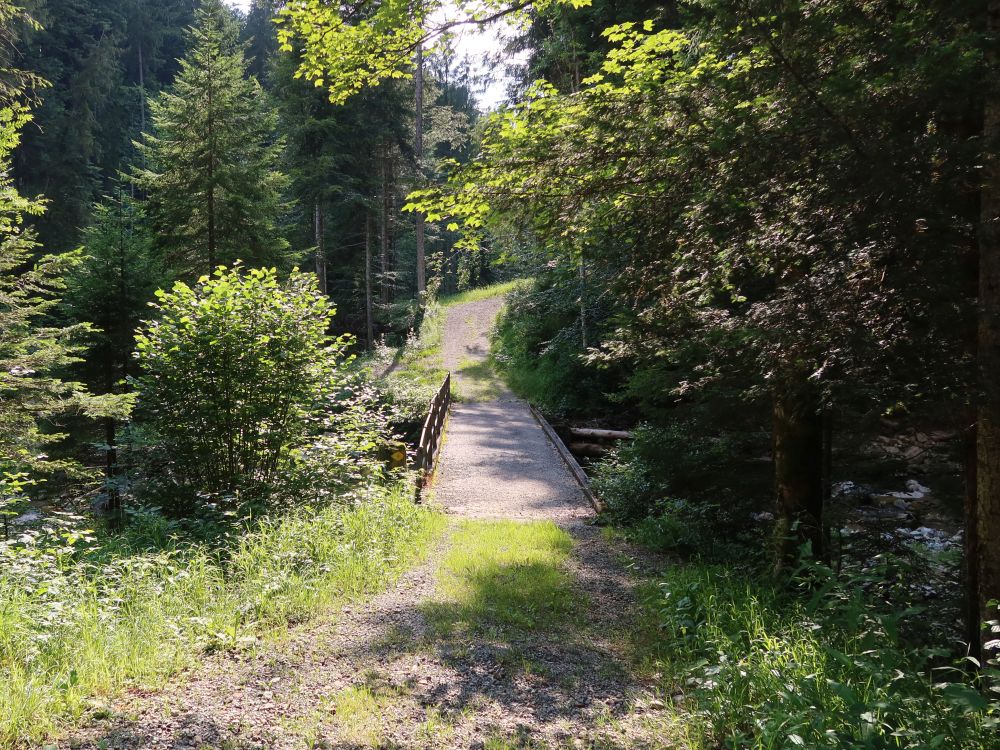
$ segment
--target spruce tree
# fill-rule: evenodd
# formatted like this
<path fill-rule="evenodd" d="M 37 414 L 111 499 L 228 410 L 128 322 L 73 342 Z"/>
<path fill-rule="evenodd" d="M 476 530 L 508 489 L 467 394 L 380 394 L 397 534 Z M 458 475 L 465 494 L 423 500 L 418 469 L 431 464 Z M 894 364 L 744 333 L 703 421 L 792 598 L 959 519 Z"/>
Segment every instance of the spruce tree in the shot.
<path fill-rule="evenodd" d="M 278 122 L 257 79 L 246 76 L 247 64 L 233 14 L 217 0 L 207 0 L 196 16 L 196 26 L 189 31 L 189 50 L 171 87 L 151 103 L 152 132 L 144 135 L 140 148 L 146 164 L 133 170 L 133 182 L 149 196 L 148 211 L 157 235 L 156 243 L 174 269 L 182 275 L 205 274 L 220 264 L 231 265 L 239 259 L 251 266 L 286 266 L 289 259 L 288 243 L 279 232 L 278 221 L 285 209 L 282 196 L 288 180 L 278 167 L 283 143 L 274 136 Z"/>

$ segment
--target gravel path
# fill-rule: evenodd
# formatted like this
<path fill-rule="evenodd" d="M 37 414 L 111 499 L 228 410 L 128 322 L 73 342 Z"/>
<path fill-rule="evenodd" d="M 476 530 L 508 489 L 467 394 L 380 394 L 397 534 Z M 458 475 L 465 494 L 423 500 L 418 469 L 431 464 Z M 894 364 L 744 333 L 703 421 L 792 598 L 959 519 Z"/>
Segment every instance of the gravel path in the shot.
<path fill-rule="evenodd" d="M 380 596 L 333 617 L 299 626 L 280 642 L 260 645 L 253 653 L 211 655 L 195 672 L 179 676 L 160 692 L 133 692 L 110 713 L 58 747 L 146 750 L 280 750 L 295 748 L 406 748 L 492 750 L 579 748 L 614 750 L 678 747 L 673 716 L 651 686 L 634 675 L 633 633 L 639 618 L 635 589 L 657 562 L 624 557 L 631 552 L 605 541 L 596 528 L 584 523 L 592 511 L 525 405 L 505 391 L 498 401 L 456 404 L 451 416 L 433 498 L 453 515 L 476 518 L 552 519 L 576 540 L 569 567 L 575 595 L 583 602 L 582 619 L 551 631 L 467 635 L 435 631 L 425 615 L 429 607 L 449 607 L 436 585 L 437 571 L 460 519 L 456 518 L 428 559 Z M 496 299 L 449 308 L 445 329 L 444 356 L 463 386 L 458 362 L 486 359 L 485 335 L 501 303 Z"/>
<path fill-rule="evenodd" d="M 445 369 L 453 373 L 453 385 L 460 392 L 476 385 L 475 380 L 489 379 L 497 390 L 496 400 L 506 400 L 514 397 L 509 390 L 485 368 L 476 366 L 486 364 L 490 349 L 490 333 L 497 315 L 504 304 L 504 297 L 493 297 L 477 301 L 451 306 L 444 309 L 445 318 L 443 324 L 442 355 Z M 478 374 L 485 370 L 485 377 L 475 378 L 470 376 L 469 369 Z"/>
<path fill-rule="evenodd" d="M 552 520 L 563 525 L 579 523 L 592 515 L 592 511 L 557 452 L 534 419 L 526 403 L 514 397 L 488 367 L 489 333 L 504 300 L 501 296 L 446 308 L 442 349 L 445 368 L 453 373 L 454 386 L 462 401 L 454 405 L 450 415 L 433 490 L 433 498 L 451 513 L 481 518 Z"/>

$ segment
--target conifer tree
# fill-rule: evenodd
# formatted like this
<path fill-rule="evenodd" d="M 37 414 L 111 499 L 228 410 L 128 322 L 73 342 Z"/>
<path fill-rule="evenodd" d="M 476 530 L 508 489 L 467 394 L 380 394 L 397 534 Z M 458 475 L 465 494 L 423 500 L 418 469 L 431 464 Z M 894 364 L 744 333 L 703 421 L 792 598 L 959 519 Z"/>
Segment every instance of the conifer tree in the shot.
<path fill-rule="evenodd" d="M 233 14 L 217 0 L 207 0 L 197 14 L 196 26 L 189 31 L 189 50 L 172 87 L 151 103 L 152 133 L 145 134 L 140 147 L 146 166 L 132 170 L 133 181 L 149 196 L 149 216 L 158 235 L 156 244 L 176 271 L 186 275 L 207 273 L 218 264 L 229 265 L 240 259 L 250 266 L 286 266 L 289 259 L 288 244 L 279 232 L 278 221 L 285 209 L 282 196 L 288 180 L 278 167 L 283 143 L 274 136 L 278 122 L 256 78 L 246 77 L 247 65 Z"/>
<path fill-rule="evenodd" d="M 33 264 L 38 248 L 32 231 L 23 226 L 25 217 L 40 214 L 44 206 L 38 201 L 25 198 L 16 191 L 9 176 L 11 152 L 17 145 L 20 127 L 29 119 L 25 111 L 14 104 L 0 109 L 0 494 L 8 480 L 21 471 L 57 470 L 72 471 L 80 468 L 75 462 L 47 460 L 43 447 L 61 438 L 56 426 L 57 418 L 68 413 L 81 413 L 92 417 L 123 416 L 128 407 L 123 399 L 93 397 L 81 384 L 62 380 L 58 374 L 77 360 L 82 350 L 81 337 L 90 329 L 86 323 L 62 327 L 49 325 L 47 316 L 58 303 L 57 293 L 64 287 L 63 275 L 78 262 L 77 254 L 46 256 Z"/>
<path fill-rule="evenodd" d="M 127 393 L 127 379 L 133 372 L 134 334 L 142 319 L 149 316 L 148 304 L 153 300 L 155 290 L 166 282 L 164 270 L 152 248 L 151 238 L 140 205 L 119 187 L 117 191 L 94 207 L 94 221 L 83 231 L 84 255 L 81 263 L 66 276 L 65 311 L 76 321 L 87 321 L 97 326 L 87 358 L 78 368 L 82 379 L 96 394 Z M 117 440 L 118 420 L 111 414 L 101 421 L 109 506 L 115 508 L 119 506 Z"/>

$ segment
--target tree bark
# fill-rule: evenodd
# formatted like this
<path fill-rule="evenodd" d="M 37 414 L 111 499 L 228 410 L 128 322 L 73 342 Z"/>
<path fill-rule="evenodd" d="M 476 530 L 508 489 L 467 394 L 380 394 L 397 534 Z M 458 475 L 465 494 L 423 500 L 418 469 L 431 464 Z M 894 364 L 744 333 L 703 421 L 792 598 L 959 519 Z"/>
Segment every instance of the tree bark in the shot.
<path fill-rule="evenodd" d="M 797 562 L 801 545 L 809 543 L 815 556 L 822 558 L 826 552 L 826 539 L 823 515 L 823 462 L 824 439 L 823 418 L 817 398 L 807 387 L 790 384 L 776 390 L 773 397 L 773 425 L 776 501 L 776 518 L 775 539 L 776 545 L 775 572 L 779 575 Z"/>
<path fill-rule="evenodd" d="M 327 286 L 327 264 L 324 241 L 325 227 L 325 220 L 323 207 L 319 198 L 316 198 L 314 205 L 314 231 L 316 248 L 315 253 L 315 271 L 318 281 L 318 285 L 322 294 L 326 295 L 328 291 Z"/>
<path fill-rule="evenodd" d="M 418 44 L 416 51 L 415 80 L 415 128 L 414 149 L 418 181 L 422 182 L 423 176 L 422 170 L 423 162 L 423 96 L 424 92 L 423 67 L 423 46 Z M 418 213 L 416 217 L 416 282 L 418 295 L 426 291 L 425 231 L 423 214 Z"/>
<path fill-rule="evenodd" d="M 1000 156 L 996 145 L 1000 142 L 1000 93 L 996 89 L 995 77 L 990 76 L 991 89 L 986 95 L 983 124 L 983 175 L 979 237 L 979 308 L 978 329 L 979 401 L 977 409 L 977 487 L 975 528 L 976 532 L 975 572 L 980 623 L 998 619 L 996 606 L 989 603 L 1000 598 Z M 1000 72 L 1000 52 L 996 49 L 1000 35 L 1000 0 L 990 0 L 987 9 L 987 29 L 989 37 L 987 53 L 987 71 Z M 984 641 L 999 637 L 986 629 L 980 634 Z M 995 657 L 995 653 L 983 653 L 984 658 Z"/>
<path fill-rule="evenodd" d="M 367 350 L 372 351 L 374 344 L 374 328 L 372 294 L 372 246 L 371 242 L 372 234 L 372 217 L 370 211 L 366 211 L 365 240 L 365 302 L 366 336 Z"/>

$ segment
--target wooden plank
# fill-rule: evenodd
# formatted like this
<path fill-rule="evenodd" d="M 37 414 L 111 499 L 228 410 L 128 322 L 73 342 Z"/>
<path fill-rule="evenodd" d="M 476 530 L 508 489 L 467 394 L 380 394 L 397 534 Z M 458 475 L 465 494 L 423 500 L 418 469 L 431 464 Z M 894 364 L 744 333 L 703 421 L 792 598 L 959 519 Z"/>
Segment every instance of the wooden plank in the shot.
<path fill-rule="evenodd" d="M 419 502 L 422 487 L 428 483 L 435 469 L 441 443 L 441 437 L 451 402 L 450 373 L 448 373 L 442 385 L 434 396 L 430 400 L 428 406 L 428 413 L 421 431 L 415 464 L 418 474 L 416 490 L 416 497 Z"/>
<path fill-rule="evenodd" d="M 597 512 L 602 514 L 606 509 L 606 505 L 598 498 L 594 494 L 589 484 L 589 480 L 576 460 L 542 414 L 533 406 L 529 405 L 532 414 L 546 435 L 556 448 L 570 472 L 579 485 L 587 499 Z"/>

